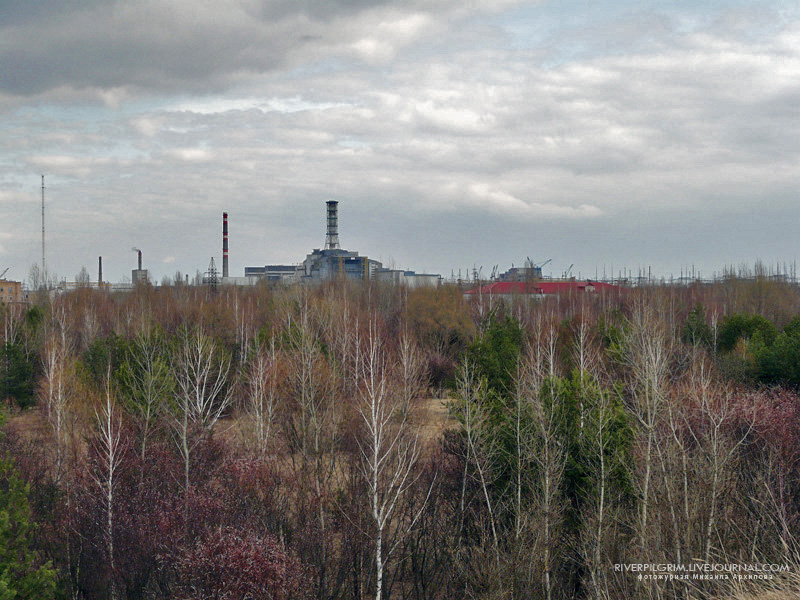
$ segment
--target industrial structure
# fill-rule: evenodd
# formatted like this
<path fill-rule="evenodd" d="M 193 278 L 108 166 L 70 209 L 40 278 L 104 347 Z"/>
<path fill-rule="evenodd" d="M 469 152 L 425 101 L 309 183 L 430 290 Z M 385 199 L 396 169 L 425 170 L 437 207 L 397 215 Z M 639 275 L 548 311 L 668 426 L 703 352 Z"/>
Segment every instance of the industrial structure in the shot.
<path fill-rule="evenodd" d="M 326 216 L 327 226 L 324 248 L 313 250 L 302 263 L 295 265 L 266 265 L 262 267 L 245 267 L 245 281 L 256 280 L 290 283 L 308 283 L 339 279 L 384 281 L 396 284 L 402 284 L 412 287 L 439 285 L 442 276 L 435 274 L 418 274 L 413 271 L 403 271 L 383 268 L 382 264 L 378 261 L 340 247 L 338 228 L 338 201 L 331 200 L 326 202 Z M 227 249 L 227 213 L 224 213 L 223 237 L 223 251 Z M 228 259 L 224 258 L 223 269 Z M 228 283 L 223 276 L 223 284 Z"/>
<path fill-rule="evenodd" d="M 512 267 L 498 277 L 499 281 L 507 281 L 509 282 L 542 280 L 542 268 L 546 265 L 551 262 L 551 258 L 539 264 L 534 264 L 532 260 L 528 257 L 525 262 L 523 267 Z"/>
<path fill-rule="evenodd" d="M 225 278 L 229 277 L 228 249 L 228 213 L 224 211 L 223 216 L 223 254 L 222 273 L 222 277 Z"/>
<path fill-rule="evenodd" d="M 338 202 L 331 200 L 326 203 L 327 227 L 324 249 L 314 249 L 298 268 L 298 279 L 302 282 L 328 280 L 340 278 L 362 280 L 368 280 L 373 277 L 376 270 L 382 268 L 381 263 L 365 256 L 359 256 L 358 252 L 345 250 L 340 247 L 338 231 Z"/>
<path fill-rule="evenodd" d="M 579 294 L 605 292 L 621 293 L 622 287 L 599 281 L 583 281 L 569 280 L 551 281 L 534 280 L 532 281 L 499 281 L 479 286 L 464 293 L 464 299 L 471 300 L 486 297 L 494 299 L 501 299 L 510 300 L 516 298 L 531 298 L 536 299 L 573 293 Z"/>
<path fill-rule="evenodd" d="M 132 248 L 133 251 L 137 252 L 138 258 L 138 268 L 133 270 L 132 269 L 131 281 L 133 286 L 142 283 L 147 283 L 149 280 L 149 276 L 148 271 L 142 268 L 142 251 L 137 248 Z"/>
<path fill-rule="evenodd" d="M 336 280 L 375 281 L 409 288 L 438 286 L 444 279 L 438 274 L 418 273 L 412 270 L 385 268 L 380 261 L 361 255 L 356 251 L 344 249 L 340 246 L 338 223 L 338 201 L 329 199 L 326 203 L 326 234 L 323 248 L 315 248 L 299 263 L 245 267 L 243 277 L 231 276 L 229 266 L 229 215 L 227 211 L 222 213 L 222 269 L 218 271 L 212 257 L 209 269 L 197 281 L 216 289 L 217 286 L 252 286 L 260 282 L 297 283 L 305 284 Z M 130 249 L 138 254 L 136 268 L 132 269 L 130 283 L 110 284 L 103 281 L 103 256 L 98 256 L 96 284 L 83 277 L 71 282 L 64 280 L 54 285 L 53 291 L 59 293 L 81 288 L 92 288 L 109 291 L 129 291 L 139 285 L 151 283 L 148 270 L 143 268 L 142 250 L 134 247 Z M 28 295 L 19 283 L 4 281 L 0 272 L 0 301 L 19 301 Z M 44 249 L 44 176 L 42 176 L 42 273 L 46 267 Z"/>

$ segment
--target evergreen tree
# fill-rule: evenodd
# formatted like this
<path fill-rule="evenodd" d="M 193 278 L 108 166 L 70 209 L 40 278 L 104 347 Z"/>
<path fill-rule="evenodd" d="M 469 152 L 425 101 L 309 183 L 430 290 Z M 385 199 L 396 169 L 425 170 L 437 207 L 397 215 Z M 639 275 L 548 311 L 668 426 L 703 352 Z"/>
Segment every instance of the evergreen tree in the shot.
<path fill-rule="evenodd" d="M 718 345 L 720 350 L 724 352 L 730 352 L 735 348 L 740 339 L 748 342 L 758 337 L 765 345 L 771 345 L 777 336 L 776 326 L 761 315 L 734 314 L 724 318 L 720 328 Z"/>
<path fill-rule="evenodd" d="M 702 345 L 710 348 L 712 341 L 712 332 L 707 322 L 705 308 L 702 304 L 698 303 L 689 314 L 685 323 L 682 338 L 683 342 L 692 345 Z"/>
<path fill-rule="evenodd" d="M 13 399 L 22 409 L 34 404 L 34 388 L 33 381 L 34 365 L 25 352 L 21 342 L 6 342 L 0 351 L 0 400 Z"/>
<path fill-rule="evenodd" d="M 32 525 L 30 521 L 30 510 L 28 502 L 28 486 L 24 484 L 17 474 L 10 458 L 0 459 L 0 600 L 43 600 L 54 597 L 55 587 L 55 571 L 47 564 L 41 565 L 36 552 L 32 547 Z"/>
<path fill-rule="evenodd" d="M 752 349 L 755 361 L 755 374 L 760 381 L 772 384 L 784 384 L 800 389 L 800 318 L 795 317 L 787 324 L 782 333 L 777 336 L 771 345 L 761 343 L 756 345 Z"/>
<path fill-rule="evenodd" d="M 467 351 L 467 358 L 477 369 L 479 375 L 486 379 L 490 396 L 495 399 L 506 400 L 510 397 L 513 391 L 517 365 L 524 342 L 524 333 L 519 321 L 507 316 L 501 320 L 493 315 L 484 333 L 471 344 Z"/>

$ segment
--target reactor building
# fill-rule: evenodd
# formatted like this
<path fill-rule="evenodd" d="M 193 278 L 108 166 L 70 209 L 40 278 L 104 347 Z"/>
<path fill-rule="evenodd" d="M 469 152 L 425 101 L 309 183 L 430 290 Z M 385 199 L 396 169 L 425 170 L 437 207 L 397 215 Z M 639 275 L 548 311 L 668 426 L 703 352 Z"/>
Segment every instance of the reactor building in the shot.
<path fill-rule="evenodd" d="M 418 274 L 413 271 L 404 271 L 384 268 L 381 262 L 361 255 L 357 252 L 340 248 L 338 229 L 338 201 L 331 200 L 326 202 L 327 229 L 324 248 L 313 250 L 302 263 L 295 265 L 266 265 L 262 267 L 245 267 L 245 279 L 289 283 L 311 283 L 339 279 L 360 280 L 365 281 L 372 280 L 403 284 L 413 287 L 439 284 L 441 276 L 432 274 Z M 225 224 L 225 251 L 227 254 L 227 218 Z"/>

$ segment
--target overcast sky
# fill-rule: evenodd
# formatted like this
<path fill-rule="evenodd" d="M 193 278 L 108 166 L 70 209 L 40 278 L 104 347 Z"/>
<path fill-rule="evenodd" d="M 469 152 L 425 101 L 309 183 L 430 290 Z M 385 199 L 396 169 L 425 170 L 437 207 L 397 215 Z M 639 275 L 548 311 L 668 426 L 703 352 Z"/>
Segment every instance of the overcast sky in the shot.
<path fill-rule="evenodd" d="M 104 279 L 114 282 L 130 276 L 138 246 L 153 277 L 206 270 L 211 257 L 221 264 L 221 213 L 230 212 L 230 274 L 242 276 L 244 266 L 298 262 L 325 242 L 325 200 L 339 200 L 341 245 L 394 267 L 446 274 L 483 266 L 483 271 L 553 258 L 544 272 L 595 275 L 624 267 L 676 274 L 691 266 L 708 275 L 729 264 L 796 260 L 798 253 L 800 169 L 800 11 L 796 2 L 733 0 L 586 1 L 442 0 L 373 1 L 363 0 L 0 0 L 0 273 L 9 266 L 8 278 L 26 280 L 31 266 L 41 260 L 40 177 L 45 174 L 48 270 L 71 281 L 84 265 L 95 280 L 98 256 L 104 256 Z"/>

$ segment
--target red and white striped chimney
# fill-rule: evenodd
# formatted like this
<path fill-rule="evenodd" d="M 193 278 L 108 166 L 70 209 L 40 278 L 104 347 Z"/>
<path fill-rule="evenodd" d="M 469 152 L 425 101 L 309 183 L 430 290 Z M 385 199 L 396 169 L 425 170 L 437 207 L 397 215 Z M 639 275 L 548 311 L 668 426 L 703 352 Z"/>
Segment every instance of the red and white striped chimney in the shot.
<path fill-rule="evenodd" d="M 228 252 L 228 213 L 223 211 L 223 253 L 222 276 L 225 278 L 229 277 Z"/>

